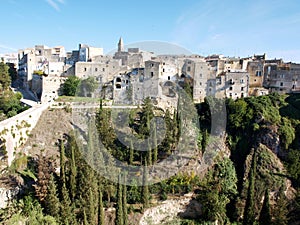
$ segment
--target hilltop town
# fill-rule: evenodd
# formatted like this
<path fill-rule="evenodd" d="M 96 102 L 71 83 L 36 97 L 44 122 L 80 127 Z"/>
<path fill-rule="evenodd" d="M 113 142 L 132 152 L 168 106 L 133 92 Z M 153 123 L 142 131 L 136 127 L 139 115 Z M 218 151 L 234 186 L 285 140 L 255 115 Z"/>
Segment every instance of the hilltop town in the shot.
<path fill-rule="evenodd" d="M 63 46 L 51 48 L 41 45 L 21 50 L 16 54 L 4 55 L 0 67 L 2 75 L 2 106 L 9 105 L 12 110 L 3 111 L 0 123 L 0 223 L 11 224 L 15 221 L 32 224 L 68 224 L 134 225 L 139 224 L 198 224 L 252 224 L 259 219 L 259 224 L 299 224 L 299 159 L 300 107 L 299 102 L 300 82 L 300 64 L 284 61 L 280 59 L 267 59 L 266 54 L 240 58 L 217 55 L 204 56 L 196 55 L 159 55 L 134 47 L 126 49 L 121 37 L 113 55 L 105 54 L 103 49 L 80 44 L 79 49 L 68 53 Z M 72 79 L 77 81 L 76 91 L 66 95 L 65 88 Z M 14 98 L 16 106 L 12 108 L 9 100 Z M 14 65 L 18 75 L 11 73 Z M 93 80 L 92 90 L 87 84 Z"/>
<path fill-rule="evenodd" d="M 236 99 L 251 96 L 259 96 L 274 92 L 283 93 L 294 93 L 300 91 L 300 64 L 289 62 L 285 62 L 281 59 L 267 59 L 266 54 L 253 56 L 245 58 L 227 57 L 220 55 L 201 56 L 197 55 L 156 55 L 152 52 L 143 51 L 138 48 L 131 48 L 125 49 L 122 38 L 120 38 L 116 52 L 112 55 L 105 55 L 103 49 L 80 44 L 78 49 L 71 52 L 66 52 L 63 46 L 50 48 L 43 45 L 37 45 L 35 47 L 18 50 L 18 57 L 11 55 L 4 55 L 3 60 L 16 65 L 18 72 L 18 76 L 21 81 L 21 86 L 26 89 L 32 91 L 38 100 L 43 103 L 52 101 L 62 94 L 62 85 L 68 77 L 73 76 L 83 79 L 94 77 L 99 87 L 97 90 L 104 98 L 112 100 L 117 103 L 141 104 L 144 98 L 148 97 L 163 105 L 171 106 L 176 95 L 173 90 L 176 85 L 183 87 L 189 86 L 194 103 L 203 102 L 206 96 L 213 96 L 217 98 L 229 98 Z"/>

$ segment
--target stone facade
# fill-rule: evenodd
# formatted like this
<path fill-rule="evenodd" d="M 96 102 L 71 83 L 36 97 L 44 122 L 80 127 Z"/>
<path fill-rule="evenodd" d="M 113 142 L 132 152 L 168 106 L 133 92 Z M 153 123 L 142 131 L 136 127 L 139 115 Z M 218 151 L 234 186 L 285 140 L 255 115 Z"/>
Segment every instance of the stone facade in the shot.
<path fill-rule="evenodd" d="M 156 56 L 151 52 L 146 52 L 136 48 L 125 48 L 121 37 L 118 43 L 118 49 L 113 56 L 103 55 L 103 49 L 80 44 L 79 49 L 68 53 L 60 46 L 52 48 L 41 45 L 19 51 L 19 75 L 24 78 L 24 82 L 39 96 L 43 96 L 43 101 L 48 101 L 59 96 L 60 88 L 66 78 L 71 75 L 84 79 L 91 77 L 95 77 L 99 84 L 100 89 L 105 92 L 104 95 L 109 98 L 113 98 L 116 102 L 131 101 L 135 104 L 140 104 L 144 98 L 148 96 L 158 101 L 171 100 L 174 96 L 174 85 L 184 86 L 188 85 L 193 89 L 193 102 L 202 102 L 206 96 L 213 96 L 217 98 L 231 98 L 235 99 L 250 96 L 264 95 L 270 92 L 278 92 L 283 93 L 300 92 L 300 64 L 290 63 L 285 63 L 281 60 L 266 60 L 266 55 L 256 55 L 245 58 L 226 57 L 222 55 L 213 55 L 205 57 L 197 55 L 164 55 Z M 45 76 L 41 77 L 36 76 L 36 71 L 42 71 Z"/>
<path fill-rule="evenodd" d="M 225 97 L 228 98 L 236 99 L 246 97 L 248 97 L 249 81 L 249 73 L 247 72 L 227 72 L 225 75 L 225 81 L 224 85 L 225 91 Z"/>
<path fill-rule="evenodd" d="M 269 88 L 270 92 L 289 93 L 296 92 L 300 92 L 300 64 L 290 63 L 285 63 L 281 60 L 270 60 L 265 62 L 264 69 L 264 87 Z"/>

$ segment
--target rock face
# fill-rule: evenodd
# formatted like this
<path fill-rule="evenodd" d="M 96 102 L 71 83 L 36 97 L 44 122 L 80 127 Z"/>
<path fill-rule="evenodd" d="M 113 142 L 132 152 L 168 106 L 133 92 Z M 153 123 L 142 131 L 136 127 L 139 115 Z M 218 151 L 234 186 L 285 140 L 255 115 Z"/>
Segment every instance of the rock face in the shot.
<path fill-rule="evenodd" d="M 278 127 L 273 125 L 271 126 L 272 125 L 268 126 L 267 126 L 262 129 L 260 134 L 257 140 L 257 143 L 260 143 L 264 145 L 277 155 L 279 154 L 280 150 L 280 140 L 278 132 L 277 133 Z"/>
<path fill-rule="evenodd" d="M 199 203 L 198 203 L 194 200 L 192 200 L 192 195 L 187 194 L 183 197 L 178 199 L 173 199 L 164 201 L 161 205 L 147 209 L 144 213 L 140 221 L 139 225 L 148 225 L 163 224 L 167 222 L 171 221 L 179 217 L 188 218 L 194 218 L 201 213 L 201 207 Z"/>
<path fill-rule="evenodd" d="M 19 192 L 19 188 L 17 187 L 13 189 L 9 188 L 10 189 L 4 188 L 0 188 L 0 208 L 5 208 L 10 200 L 14 198 L 15 198 L 15 197 Z"/>

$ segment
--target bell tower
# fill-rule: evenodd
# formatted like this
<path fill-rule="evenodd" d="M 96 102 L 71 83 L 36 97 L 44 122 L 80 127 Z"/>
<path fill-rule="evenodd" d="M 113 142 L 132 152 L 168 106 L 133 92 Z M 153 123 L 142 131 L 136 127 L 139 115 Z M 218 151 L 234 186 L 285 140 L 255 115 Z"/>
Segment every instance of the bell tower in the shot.
<path fill-rule="evenodd" d="M 122 37 L 120 37 L 118 44 L 118 52 L 120 52 L 124 51 L 124 45 Z"/>

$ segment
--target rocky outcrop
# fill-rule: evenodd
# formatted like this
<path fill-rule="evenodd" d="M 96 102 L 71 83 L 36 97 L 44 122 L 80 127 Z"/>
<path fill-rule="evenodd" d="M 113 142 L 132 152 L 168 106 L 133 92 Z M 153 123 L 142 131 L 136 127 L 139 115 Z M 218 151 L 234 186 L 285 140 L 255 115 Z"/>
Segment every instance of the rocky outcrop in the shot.
<path fill-rule="evenodd" d="M 0 208 L 4 208 L 8 205 L 9 201 L 15 198 L 19 192 L 20 191 L 18 187 L 12 188 L 2 188 L 4 187 L 0 188 Z"/>
<path fill-rule="evenodd" d="M 164 201 L 159 205 L 155 207 L 150 208 L 145 211 L 140 221 L 139 225 L 150 225 L 163 224 L 167 222 L 171 221 L 175 219 L 180 215 L 184 214 L 187 210 L 188 206 L 189 206 L 192 199 L 192 194 L 188 194 L 181 198 L 177 199 L 173 199 Z M 194 215 L 198 212 L 192 212 L 192 208 L 190 208 L 190 209 L 187 213 L 190 215 Z M 195 209 L 199 209 L 199 207 L 195 207 Z"/>
<path fill-rule="evenodd" d="M 257 139 L 257 143 L 263 144 L 264 145 L 274 153 L 277 155 L 279 154 L 280 150 L 280 140 L 278 132 L 278 127 L 274 125 L 264 125 L 260 131 L 260 132 Z"/>

